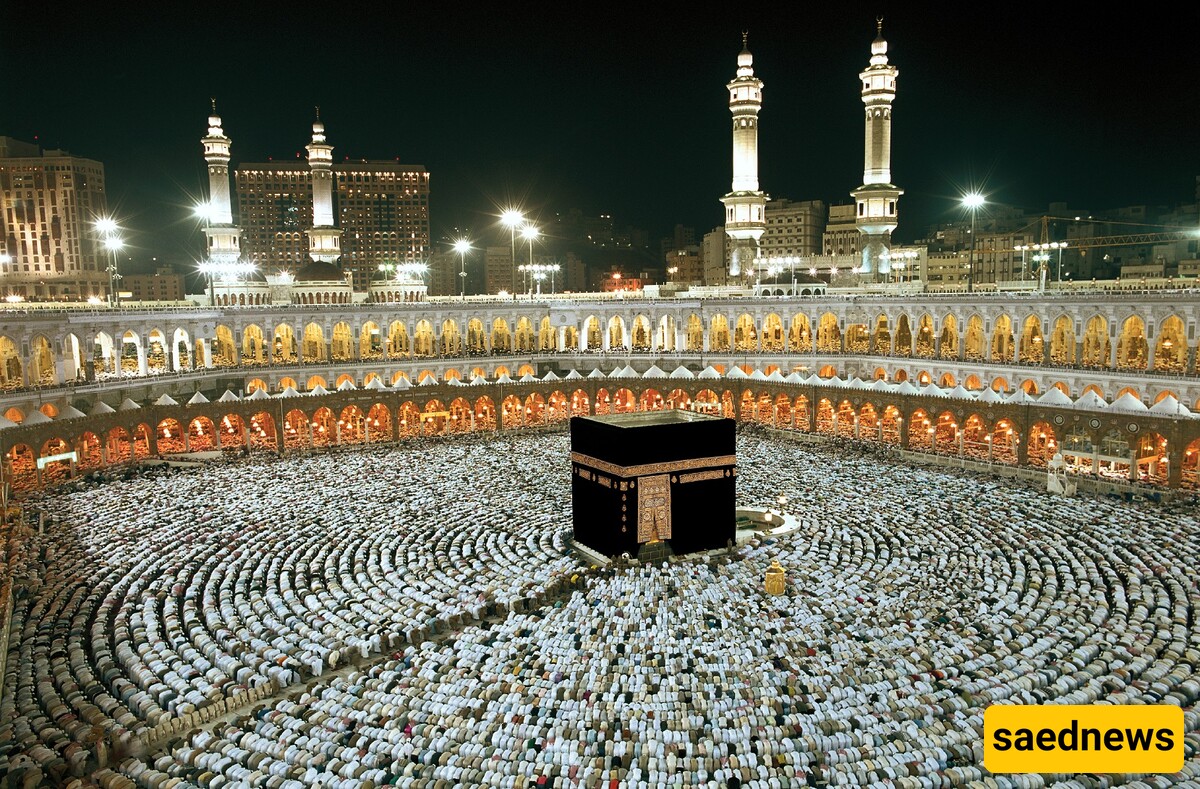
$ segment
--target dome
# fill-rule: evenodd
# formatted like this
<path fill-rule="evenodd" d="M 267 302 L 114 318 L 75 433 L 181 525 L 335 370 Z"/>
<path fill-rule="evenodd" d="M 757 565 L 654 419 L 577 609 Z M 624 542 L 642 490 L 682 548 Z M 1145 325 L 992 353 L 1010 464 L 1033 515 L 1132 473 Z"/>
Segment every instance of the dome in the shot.
<path fill-rule="evenodd" d="M 333 281 L 344 282 L 345 278 L 341 269 L 337 266 L 321 261 L 310 261 L 297 272 L 294 279 L 295 283 L 318 282 L 328 282 Z"/>

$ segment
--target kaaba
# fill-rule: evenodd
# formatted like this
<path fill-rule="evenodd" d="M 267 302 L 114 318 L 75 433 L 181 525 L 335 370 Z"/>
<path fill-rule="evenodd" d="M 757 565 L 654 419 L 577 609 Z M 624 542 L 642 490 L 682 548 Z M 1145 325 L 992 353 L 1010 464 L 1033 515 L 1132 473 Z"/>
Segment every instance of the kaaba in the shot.
<path fill-rule="evenodd" d="M 735 537 L 736 435 L 735 420 L 675 409 L 570 419 L 574 540 L 609 558 L 627 554 L 636 558 L 645 546 L 665 541 L 675 555 L 726 547 Z"/>

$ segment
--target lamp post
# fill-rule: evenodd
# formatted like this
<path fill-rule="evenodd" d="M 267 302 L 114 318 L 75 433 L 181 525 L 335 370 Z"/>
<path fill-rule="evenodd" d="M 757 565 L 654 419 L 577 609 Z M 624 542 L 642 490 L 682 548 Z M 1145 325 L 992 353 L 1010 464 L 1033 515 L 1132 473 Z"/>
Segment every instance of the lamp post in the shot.
<path fill-rule="evenodd" d="M 533 242 L 539 235 L 539 229 L 531 225 L 527 225 L 521 231 L 522 237 L 528 241 L 529 247 L 529 265 L 531 269 L 534 264 L 533 259 Z M 527 284 L 528 294 L 532 297 L 532 278 L 527 278 Z"/>
<path fill-rule="evenodd" d="M 973 285 L 974 261 L 976 241 L 977 213 L 979 208 L 986 202 L 984 196 L 977 192 L 972 192 L 963 196 L 962 205 L 971 212 L 971 238 L 968 264 L 967 291 L 973 293 Z"/>
<path fill-rule="evenodd" d="M 537 294 L 541 295 L 541 282 L 545 280 L 548 274 L 551 280 L 551 292 L 554 293 L 554 276 L 561 268 L 559 264 L 530 264 L 520 266 L 519 269 L 524 275 L 530 279 L 532 290 L 533 282 L 537 282 Z"/>
<path fill-rule="evenodd" d="M 106 270 L 109 274 L 110 282 L 111 303 L 114 308 L 119 308 L 120 301 L 119 280 L 122 278 L 118 271 L 117 254 L 124 246 L 123 240 L 115 236 L 110 236 L 104 240 L 105 247 L 110 253 L 110 264 Z"/>
<path fill-rule="evenodd" d="M 521 211 L 513 209 L 508 209 L 503 212 L 501 216 L 501 223 L 510 228 L 511 251 L 512 277 L 511 275 L 511 291 L 516 293 L 516 280 L 517 266 L 515 254 L 515 237 L 518 226 L 524 224 L 524 217 Z"/>
<path fill-rule="evenodd" d="M 465 284 L 466 280 L 465 261 L 465 256 L 471 249 L 470 242 L 464 238 L 460 238 L 454 242 L 453 247 L 460 257 L 460 296 L 465 303 Z"/>

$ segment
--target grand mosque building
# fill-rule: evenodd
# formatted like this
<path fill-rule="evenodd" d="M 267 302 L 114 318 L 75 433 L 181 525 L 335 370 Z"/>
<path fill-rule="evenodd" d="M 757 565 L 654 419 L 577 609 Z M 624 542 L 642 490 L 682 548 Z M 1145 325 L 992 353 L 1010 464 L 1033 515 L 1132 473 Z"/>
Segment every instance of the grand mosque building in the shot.
<path fill-rule="evenodd" d="M 318 118 L 307 150 L 313 189 L 308 262 L 294 271 L 246 272 L 230 199 L 230 141 L 214 108 L 203 143 L 211 183 L 206 254 L 210 303 L 187 309 L 0 310 L 0 439 L 6 512 L 2 586 L 7 608 L 0 763 L 25 786 L 183 787 L 572 786 L 968 786 L 1115 785 L 1115 776 L 992 776 L 981 761 L 982 710 L 990 703 L 1162 703 L 1183 707 L 1190 751 L 1182 772 L 1138 785 L 1161 786 L 1198 779 L 1197 518 L 1185 505 L 1200 480 L 1200 290 L 925 294 L 868 288 L 766 296 L 760 287 L 652 298 L 636 294 L 431 298 L 412 272 L 379 277 L 364 294 L 338 267 L 342 239 L 331 209 L 331 148 Z M 571 418 L 687 408 L 739 422 L 738 505 L 767 507 L 784 527 L 759 531 L 704 559 L 603 565 L 570 549 L 564 429 Z M 886 278 L 900 195 L 891 170 L 891 114 L 898 76 L 880 26 L 860 81 L 866 121 L 863 184 L 853 191 L 864 282 Z M 733 120 L 733 183 L 723 202 L 733 279 L 758 267 L 766 198 L 758 181 L 757 127 L 764 90 L 744 38 L 728 97 Z M 790 572 L 782 597 L 760 591 L 771 560 Z"/>

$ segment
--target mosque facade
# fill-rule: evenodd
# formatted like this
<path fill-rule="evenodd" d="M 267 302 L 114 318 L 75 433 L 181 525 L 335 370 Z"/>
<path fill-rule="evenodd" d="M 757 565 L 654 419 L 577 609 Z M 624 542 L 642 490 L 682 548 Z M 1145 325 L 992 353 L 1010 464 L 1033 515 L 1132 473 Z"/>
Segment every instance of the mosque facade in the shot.
<path fill-rule="evenodd" d="M 1149 295 L 1116 295 L 1100 304 L 1085 296 L 1013 299 L 977 294 L 970 304 L 959 297 L 750 298 L 698 300 L 585 299 L 520 302 L 491 300 L 147 311 L 12 314 L 0 324 L 0 381 L 5 418 L 0 444 L 10 470 L 90 441 L 96 459 L 101 436 L 124 435 L 128 451 L 110 443 L 109 457 L 162 455 L 168 420 L 186 428 L 201 416 L 213 424 L 242 424 L 226 440 L 256 445 L 255 419 L 275 451 L 320 445 L 311 428 L 317 411 L 336 417 L 387 411 L 372 440 L 482 428 L 493 430 L 540 428 L 575 415 L 672 408 L 700 409 L 787 430 L 891 443 L 901 449 L 1034 467 L 1069 449 L 1077 471 L 1171 486 L 1195 485 L 1200 398 L 1196 342 L 1200 296 L 1184 293 L 1168 301 Z M 199 390 L 214 400 L 226 389 L 235 397 L 274 398 L 265 409 L 254 400 L 154 406 L 161 397 L 184 404 Z M 114 409 L 127 399 L 146 409 L 68 420 L 61 413 L 92 413 L 101 401 Z M 431 420 L 419 417 L 429 409 L 450 415 Z M 328 406 L 311 392 L 328 391 Z"/>

